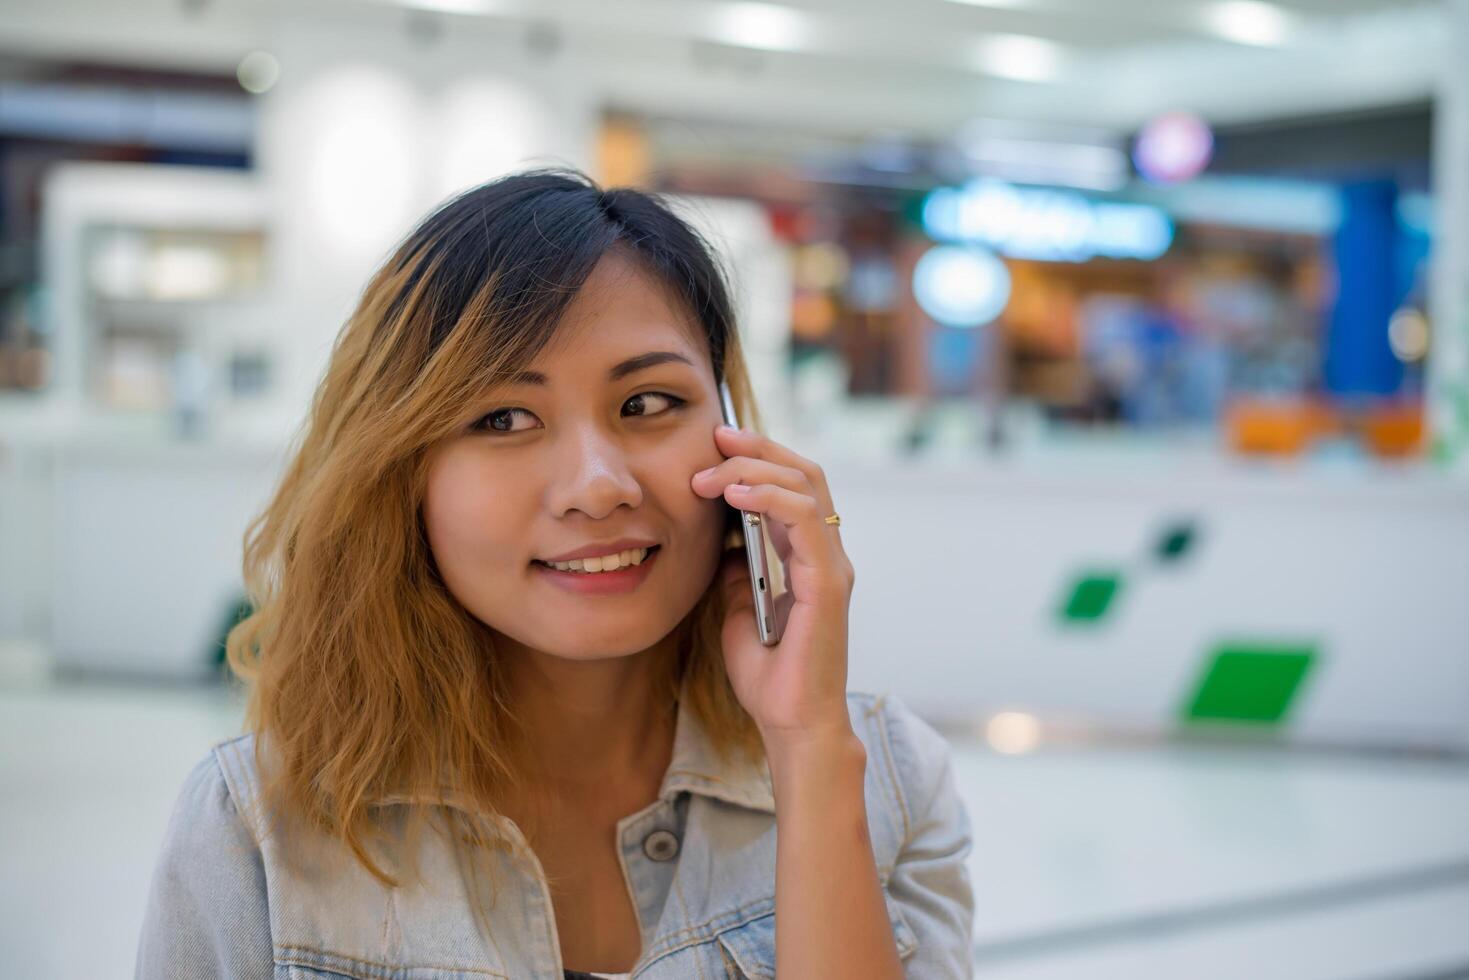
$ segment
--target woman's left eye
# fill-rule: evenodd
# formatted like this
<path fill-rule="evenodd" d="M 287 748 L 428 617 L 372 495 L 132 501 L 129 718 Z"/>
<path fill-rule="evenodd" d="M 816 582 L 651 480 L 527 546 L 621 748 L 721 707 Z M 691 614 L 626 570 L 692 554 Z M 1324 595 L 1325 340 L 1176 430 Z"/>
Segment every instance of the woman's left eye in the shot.
<path fill-rule="evenodd" d="M 684 400 L 670 394 L 659 392 L 645 392 L 630 397 L 623 405 L 628 405 L 650 397 L 664 400 L 669 403 L 670 407 L 658 412 L 648 413 L 646 409 L 632 413 L 639 416 L 660 415 L 684 405 Z"/>

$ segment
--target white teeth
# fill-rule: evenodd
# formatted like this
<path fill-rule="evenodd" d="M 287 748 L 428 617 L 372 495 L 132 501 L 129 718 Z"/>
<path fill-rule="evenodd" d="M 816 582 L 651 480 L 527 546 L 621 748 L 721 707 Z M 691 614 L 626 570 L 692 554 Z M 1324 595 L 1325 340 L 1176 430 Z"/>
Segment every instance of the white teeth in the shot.
<path fill-rule="evenodd" d="M 569 562 L 550 562 L 544 563 L 559 570 L 589 573 L 599 573 L 605 571 L 612 571 L 632 565 L 639 565 L 646 559 L 650 550 L 640 548 L 627 550 L 604 556 L 573 560 Z"/>

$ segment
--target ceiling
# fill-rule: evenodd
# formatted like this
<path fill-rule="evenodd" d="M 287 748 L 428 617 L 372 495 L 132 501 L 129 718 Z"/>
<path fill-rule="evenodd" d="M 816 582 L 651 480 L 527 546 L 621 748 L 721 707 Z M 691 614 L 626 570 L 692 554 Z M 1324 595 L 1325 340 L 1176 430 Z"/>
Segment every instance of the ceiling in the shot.
<path fill-rule="evenodd" d="M 950 0 L 794 0 L 780 5 L 712 0 L 184 0 L 0 0 L 0 53 L 24 59 L 85 59 L 228 74 L 248 51 L 268 46 L 299 22 L 327 27 L 346 38 L 402 34 L 422 58 L 432 58 L 434 44 L 501 52 L 510 44 L 525 61 L 575 77 L 609 108 L 788 133 L 794 138 L 948 135 L 975 117 L 1126 132 L 1161 110 L 1188 108 L 1222 126 L 1430 100 L 1440 67 L 1453 50 L 1440 4 L 1421 0 L 1287 0 L 1273 4 L 1190 0 L 1001 0 L 967 4 Z"/>

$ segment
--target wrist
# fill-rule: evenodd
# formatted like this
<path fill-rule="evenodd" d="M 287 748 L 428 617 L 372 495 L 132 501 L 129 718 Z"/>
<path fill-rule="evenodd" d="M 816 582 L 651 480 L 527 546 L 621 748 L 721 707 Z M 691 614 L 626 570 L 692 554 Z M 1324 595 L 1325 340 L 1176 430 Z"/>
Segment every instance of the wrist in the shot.
<path fill-rule="evenodd" d="M 844 727 L 791 733 L 776 738 L 766 737 L 765 748 L 773 779 L 778 784 L 793 774 L 808 780 L 814 775 L 823 779 L 838 778 L 851 774 L 860 779 L 865 772 L 867 757 L 866 748 L 848 723 Z"/>

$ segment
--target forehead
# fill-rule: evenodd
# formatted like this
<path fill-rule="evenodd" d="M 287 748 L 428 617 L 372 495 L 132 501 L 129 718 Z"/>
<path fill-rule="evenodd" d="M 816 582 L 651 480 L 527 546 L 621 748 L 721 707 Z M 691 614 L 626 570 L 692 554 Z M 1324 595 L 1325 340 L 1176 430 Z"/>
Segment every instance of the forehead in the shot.
<path fill-rule="evenodd" d="M 686 303 L 668 285 L 637 262 L 613 250 L 599 261 L 557 324 L 554 338 L 532 363 L 531 368 L 554 376 L 558 373 L 574 373 L 577 369 L 603 371 L 607 362 L 654 350 L 669 350 L 683 353 L 697 365 L 711 365 L 708 347 L 703 330 Z"/>

